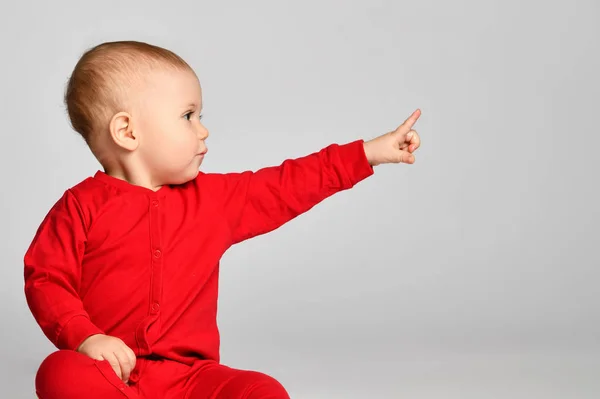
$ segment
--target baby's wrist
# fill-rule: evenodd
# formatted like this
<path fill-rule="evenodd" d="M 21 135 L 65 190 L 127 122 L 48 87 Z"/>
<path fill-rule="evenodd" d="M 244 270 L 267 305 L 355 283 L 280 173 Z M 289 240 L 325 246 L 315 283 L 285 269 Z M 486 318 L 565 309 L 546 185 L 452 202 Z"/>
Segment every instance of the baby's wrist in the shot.
<path fill-rule="evenodd" d="M 371 141 L 365 141 L 363 144 L 365 155 L 368 161 L 371 166 L 376 166 L 377 164 L 374 159 L 373 152 L 373 146 Z"/>

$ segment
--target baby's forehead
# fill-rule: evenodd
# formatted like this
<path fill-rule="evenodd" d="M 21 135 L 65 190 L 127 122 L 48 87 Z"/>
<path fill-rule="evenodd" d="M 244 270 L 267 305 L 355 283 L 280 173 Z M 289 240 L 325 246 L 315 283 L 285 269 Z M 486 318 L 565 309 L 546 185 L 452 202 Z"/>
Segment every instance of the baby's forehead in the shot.
<path fill-rule="evenodd" d="M 150 85 L 156 86 L 164 82 L 173 82 L 176 80 L 181 78 L 191 72 L 173 66 L 157 64 L 159 65 L 139 65 L 132 68 L 124 68 L 121 70 L 115 71 L 119 76 L 118 80 L 131 82 L 132 86 L 138 85 L 139 88 Z"/>
<path fill-rule="evenodd" d="M 153 68 L 146 71 L 140 72 L 136 79 L 140 83 L 139 88 L 142 89 L 149 87 L 159 90 L 172 92 L 201 90 L 199 80 L 196 74 L 191 69 L 177 68 L 169 66 L 165 67 Z"/>
<path fill-rule="evenodd" d="M 113 70 L 113 79 L 110 79 L 116 84 L 117 88 L 125 89 L 126 93 L 133 95 L 148 90 L 155 91 L 171 91 L 189 86 L 200 86 L 199 80 L 193 70 L 167 65 L 139 65 L 134 68 L 125 68 L 118 70 Z"/>
<path fill-rule="evenodd" d="M 127 95 L 130 99 L 137 98 L 140 102 L 144 103 L 148 106 L 167 106 L 168 108 L 179 107 L 202 108 L 202 92 L 199 80 L 196 74 L 191 70 L 172 68 L 159 68 L 138 73 L 131 79 L 137 82 L 131 86 L 127 91 Z"/>

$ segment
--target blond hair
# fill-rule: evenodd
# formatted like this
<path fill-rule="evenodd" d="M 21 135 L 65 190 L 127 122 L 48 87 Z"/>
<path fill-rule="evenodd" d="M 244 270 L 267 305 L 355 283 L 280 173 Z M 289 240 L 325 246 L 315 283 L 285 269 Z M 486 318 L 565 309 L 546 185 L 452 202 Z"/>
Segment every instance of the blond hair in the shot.
<path fill-rule="evenodd" d="M 181 57 L 169 50 L 151 44 L 135 41 L 117 41 L 102 43 L 86 51 L 78 61 L 68 81 L 64 96 L 64 100 L 69 118 L 73 129 L 81 135 L 89 146 L 93 148 L 93 141 L 100 132 L 107 129 L 111 118 L 116 113 L 125 110 L 132 105 L 128 102 L 133 98 L 130 92 L 140 81 L 144 73 L 158 67 L 169 67 L 177 69 L 193 70 Z"/>

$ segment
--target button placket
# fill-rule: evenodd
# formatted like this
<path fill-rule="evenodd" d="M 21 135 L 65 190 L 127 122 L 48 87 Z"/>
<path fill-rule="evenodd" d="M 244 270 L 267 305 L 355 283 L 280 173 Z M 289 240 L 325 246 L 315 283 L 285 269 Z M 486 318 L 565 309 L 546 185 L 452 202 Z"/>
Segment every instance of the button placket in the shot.
<path fill-rule="evenodd" d="M 152 266 L 151 268 L 152 274 L 150 306 L 150 313 L 156 315 L 160 310 L 160 296 L 162 289 L 162 277 L 164 257 L 161 247 L 160 222 L 160 211 L 159 213 L 160 204 L 158 198 L 152 198 L 150 202 L 150 238 L 151 236 L 150 248 L 152 252 L 151 262 Z"/>

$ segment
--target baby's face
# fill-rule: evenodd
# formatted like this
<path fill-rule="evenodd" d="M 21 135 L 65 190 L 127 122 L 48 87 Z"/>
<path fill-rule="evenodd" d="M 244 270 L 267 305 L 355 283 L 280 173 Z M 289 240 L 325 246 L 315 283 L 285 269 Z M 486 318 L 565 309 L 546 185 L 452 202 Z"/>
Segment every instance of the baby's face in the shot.
<path fill-rule="evenodd" d="M 207 150 L 205 140 L 208 136 L 208 131 L 200 121 L 200 115 L 202 107 L 202 96 L 200 84 L 195 74 L 190 71 L 182 71 L 162 70 L 156 72 L 148 79 L 149 83 L 140 97 L 139 110 L 135 116 L 137 129 L 140 134 L 139 154 L 144 166 L 156 184 L 181 184 L 195 178 Z"/>

